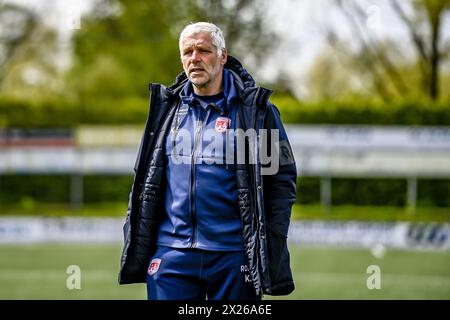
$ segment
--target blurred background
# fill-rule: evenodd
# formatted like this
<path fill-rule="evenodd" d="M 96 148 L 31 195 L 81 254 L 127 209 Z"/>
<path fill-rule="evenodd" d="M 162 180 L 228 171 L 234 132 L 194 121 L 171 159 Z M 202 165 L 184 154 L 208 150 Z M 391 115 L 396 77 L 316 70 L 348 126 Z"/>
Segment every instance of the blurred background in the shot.
<path fill-rule="evenodd" d="M 274 90 L 271 100 L 277 105 L 287 129 L 298 168 L 297 201 L 293 209 L 289 240 L 296 290 L 285 299 L 450 299 L 450 0 L 373 0 L 369 1 L 315 0 L 210 0 L 135 1 L 127 0 L 0 0 L 0 299 L 146 299 L 145 285 L 117 285 L 123 226 L 132 178 L 132 169 L 148 112 L 149 98 L 148 84 L 155 81 L 169 86 L 183 69 L 179 61 L 178 34 L 191 21 L 212 21 L 223 29 L 230 54 L 240 59 L 259 84 Z"/>

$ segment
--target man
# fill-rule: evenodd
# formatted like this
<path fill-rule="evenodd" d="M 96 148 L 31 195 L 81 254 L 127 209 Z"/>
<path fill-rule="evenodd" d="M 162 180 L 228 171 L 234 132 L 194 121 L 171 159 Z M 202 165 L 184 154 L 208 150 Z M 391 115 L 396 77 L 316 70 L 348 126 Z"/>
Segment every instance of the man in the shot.
<path fill-rule="evenodd" d="M 151 98 L 149 115 L 134 169 L 135 175 L 130 195 L 124 231 L 125 240 L 119 277 L 119 284 L 147 282 L 148 299 L 198 299 L 221 300 L 240 299 L 259 300 L 264 294 L 285 295 L 294 290 L 289 254 L 286 241 L 290 220 L 291 208 L 296 196 L 296 169 L 290 146 L 277 109 L 268 99 L 271 92 L 255 85 L 255 81 L 236 59 L 228 55 L 221 30 L 215 24 L 200 22 L 186 26 L 180 35 L 179 41 L 181 60 L 184 71 L 169 88 L 159 84 L 150 84 Z M 263 156 L 270 150 L 270 165 Z"/>

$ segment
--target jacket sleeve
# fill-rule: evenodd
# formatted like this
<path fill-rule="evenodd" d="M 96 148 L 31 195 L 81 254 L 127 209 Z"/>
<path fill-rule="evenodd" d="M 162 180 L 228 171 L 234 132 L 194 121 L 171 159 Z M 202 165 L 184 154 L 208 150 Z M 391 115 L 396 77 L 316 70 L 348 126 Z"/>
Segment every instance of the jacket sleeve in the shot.
<path fill-rule="evenodd" d="M 137 169 L 142 151 L 145 131 L 143 135 L 142 135 L 135 162 L 133 166 L 133 181 L 131 186 L 131 190 L 128 196 L 128 204 L 126 212 L 125 221 L 123 227 L 123 236 L 124 246 L 121 258 L 121 268 L 123 268 L 127 256 L 126 247 L 127 249 L 127 244 L 130 240 L 131 218 L 131 214 L 133 202 L 134 186 L 134 181 L 136 178 Z M 119 278 L 119 284 L 120 282 L 120 276 Z"/>
<path fill-rule="evenodd" d="M 124 241 L 125 243 L 127 239 L 127 235 L 130 227 L 130 217 L 132 209 L 132 208 L 134 181 L 136 178 L 137 168 L 139 163 L 142 150 L 145 132 L 145 130 L 143 135 L 142 135 L 141 139 L 137 153 L 135 162 L 133 166 L 133 181 L 131 187 L 131 191 L 129 192 L 128 199 L 128 204 L 126 212 L 126 217 L 125 222 L 123 228 L 124 237 Z"/>
<path fill-rule="evenodd" d="M 290 220 L 292 206 L 296 199 L 296 187 L 297 173 L 296 166 L 292 150 L 284 127 L 281 120 L 279 112 L 275 105 L 269 102 L 267 115 L 265 121 L 265 127 L 268 133 L 267 147 L 270 151 L 270 158 L 275 160 L 275 164 L 279 167 L 271 174 L 263 174 L 263 183 L 265 215 L 268 227 L 277 232 L 287 236 Z M 271 142 L 273 129 L 278 129 L 278 138 Z M 262 166 L 267 168 L 267 165 Z"/>

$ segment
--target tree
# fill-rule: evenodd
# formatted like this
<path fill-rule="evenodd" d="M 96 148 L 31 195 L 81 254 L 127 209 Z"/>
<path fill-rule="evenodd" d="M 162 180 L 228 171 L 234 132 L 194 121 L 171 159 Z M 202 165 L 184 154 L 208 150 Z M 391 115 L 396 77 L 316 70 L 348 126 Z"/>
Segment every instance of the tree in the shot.
<path fill-rule="evenodd" d="M 0 31 L 0 48 L 1 52 L 0 67 L 0 85 L 6 77 L 8 63 L 9 64 L 13 60 L 22 44 L 30 39 L 32 33 L 37 24 L 37 17 L 30 11 L 25 8 L 10 4 L 0 6 L 0 22 L 1 26 Z"/>
<path fill-rule="evenodd" d="M 392 6 L 402 20 L 408 28 L 413 43 L 419 59 L 419 63 L 422 73 L 423 90 L 428 93 L 429 97 L 435 101 L 439 95 L 439 74 L 442 57 L 448 55 L 450 51 L 450 42 L 447 41 L 446 45 L 441 46 L 442 25 L 443 15 L 449 12 L 450 8 L 450 0 L 427 0 L 415 1 L 412 3 L 415 13 L 414 17 L 408 17 L 401 5 L 396 0 L 391 0 Z M 428 30 L 424 33 L 420 30 L 424 28 Z"/>
<path fill-rule="evenodd" d="M 263 15 L 259 1 L 249 0 L 230 1 L 220 0 L 207 1 L 195 0 L 154 1 L 112 0 L 99 0 L 91 14 L 83 19 L 81 30 L 76 34 L 74 42 L 75 64 L 69 76 L 74 91 L 85 104 L 88 100 L 97 102 L 102 99 L 111 99 L 115 101 L 121 97 L 133 96 L 147 98 L 147 82 L 159 82 L 170 85 L 182 68 L 179 56 L 178 37 L 182 28 L 190 22 L 202 20 L 211 21 L 223 28 L 230 52 L 250 56 L 250 60 L 256 63 L 271 46 L 268 42 L 270 38 L 264 30 Z"/>
<path fill-rule="evenodd" d="M 438 100 L 439 94 L 442 62 L 447 59 L 450 51 L 450 40 L 443 37 L 442 28 L 443 16 L 450 13 L 450 1 L 424 0 L 399 1 L 391 0 L 389 3 L 393 11 L 406 27 L 410 36 L 410 51 L 415 52 L 415 62 L 409 62 L 397 44 L 387 39 L 377 40 L 369 28 L 367 23 L 368 15 L 361 2 L 337 0 L 336 4 L 338 9 L 342 12 L 354 34 L 352 41 L 356 42 L 357 51 L 347 50 L 348 45 L 338 37 L 333 30 L 329 30 L 329 44 L 339 52 L 344 52 L 348 57 L 344 58 L 347 69 L 358 73 L 372 85 L 374 94 L 380 97 L 386 102 L 400 98 L 415 97 L 419 91 L 423 97 L 427 97 L 432 100 Z M 407 4 L 413 13 L 407 14 L 406 10 Z M 417 77 L 420 80 L 415 83 Z"/>
<path fill-rule="evenodd" d="M 4 93 L 17 96 L 22 99 L 27 98 L 31 98 L 36 99 L 43 96 L 57 92 L 61 86 L 58 68 L 54 62 L 54 56 L 57 51 L 57 37 L 55 32 L 45 25 L 39 16 L 24 6 L 11 4 L 0 5 L 0 90 Z"/>
<path fill-rule="evenodd" d="M 191 0 L 179 2 L 179 8 L 174 12 L 178 13 L 178 20 L 177 29 L 179 30 L 190 21 L 207 21 L 215 23 L 223 30 L 228 50 L 230 54 L 238 56 L 242 60 L 251 68 L 256 68 L 266 54 L 270 53 L 271 49 L 275 47 L 278 41 L 278 37 L 268 26 L 265 19 L 268 8 L 268 2 L 261 0 Z"/>
<path fill-rule="evenodd" d="M 69 78 L 76 93 L 83 99 L 95 100 L 107 98 L 115 99 L 130 96 L 139 96 L 146 99 L 148 95 L 147 85 L 150 81 L 170 84 L 181 69 L 179 58 L 177 39 L 171 32 L 170 23 L 172 17 L 169 2 L 160 0 L 152 1 L 140 1 L 124 0 L 118 1 L 105 0 L 99 1 L 89 16 L 83 18 L 81 28 L 74 37 L 74 66 Z"/>

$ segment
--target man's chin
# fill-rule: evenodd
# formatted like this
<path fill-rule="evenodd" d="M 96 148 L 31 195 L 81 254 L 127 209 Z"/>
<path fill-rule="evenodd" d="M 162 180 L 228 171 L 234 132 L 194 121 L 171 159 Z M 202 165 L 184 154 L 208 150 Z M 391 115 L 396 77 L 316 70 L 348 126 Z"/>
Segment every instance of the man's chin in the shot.
<path fill-rule="evenodd" d="M 205 87 L 207 85 L 208 81 L 206 79 L 190 78 L 191 83 L 197 87 Z"/>

